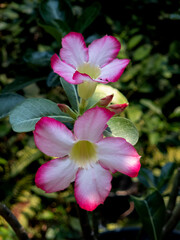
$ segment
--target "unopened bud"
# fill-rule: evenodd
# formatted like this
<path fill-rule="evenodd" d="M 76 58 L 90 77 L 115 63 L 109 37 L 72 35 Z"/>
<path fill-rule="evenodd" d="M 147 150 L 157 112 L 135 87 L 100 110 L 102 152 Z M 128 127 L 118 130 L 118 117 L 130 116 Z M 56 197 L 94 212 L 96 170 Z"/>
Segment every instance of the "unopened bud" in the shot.
<path fill-rule="evenodd" d="M 77 117 L 77 115 L 68 105 L 64 104 L 57 104 L 57 105 L 61 111 L 67 114 L 73 118 L 74 119 L 78 118 Z"/>
<path fill-rule="evenodd" d="M 108 109 L 116 114 L 119 114 L 125 110 L 125 108 L 130 104 L 126 103 L 122 103 L 124 104 L 116 104 L 108 106 Z"/>
<path fill-rule="evenodd" d="M 111 101 L 112 101 L 114 94 L 110 95 L 109 95 L 101 99 L 100 100 L 98 105 L 101 106 L 105 107 L 108 106 Z"/>

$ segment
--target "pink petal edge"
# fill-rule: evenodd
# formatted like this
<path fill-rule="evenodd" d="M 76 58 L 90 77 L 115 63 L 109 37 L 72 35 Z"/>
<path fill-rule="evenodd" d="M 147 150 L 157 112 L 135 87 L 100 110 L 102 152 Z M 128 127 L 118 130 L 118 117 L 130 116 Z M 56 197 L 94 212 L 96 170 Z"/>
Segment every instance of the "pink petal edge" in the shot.
<path fill-rule="evenodd" d="M 83 63 L 88 61 L 88 50 L 85 43 L 83 35 L 80 33 L 75 32 L 71 32 L 68 34 L 63 38 L 62 39 L 62 47 L 60 50 L 60 56 L 63 61 L 75 67 L 76 68 Z"/>
<path fill-rule="evenodd" d="M 34 136 L 34 140 L 36 145 L 38 149 L 44 153 L 49 156 L 58 157 L 63 157 L 68 154 L 74 142 L 75 141 L 74 136 L 70 130 L 62 123 L 52 118 L 48 117 L 43 117 L 36 123 L 34 133 L 33 131 Z"/>
<path fill-rule="evenodd" d="M 50 193 L 60 191 L 66 189 L 70 184 L 72 182 L 75 180 L 76 173 L 78 169 L 72 161 L 66 157 L 67 158 L 57 158 L 49 161 L 40 166 L 35 176 L 35 183 L 37 187 L 43 190 L 47 193 Z"/>
<path fill-rule="evenodd" d="M 112 173 L 119 172 L 120 172 L 131 177 L 137 177 L 141 166 L 140 161 L 140 157 L 135 148 L 123 138 L 117 137 L 106 137 L 97 143 L 98 155 L 99 162 L 103 168 L 110 170 Z"/>
<path fill-rule="evenodd" d="M 120 44 L 120 43 L 115 37 L 106 35 L 106 36 L 103 37 L 99 39 L 94 40 L 88 47 L 89 51 L 89 62 L 90 62 L 101 67 L 102 67 L 112 61 L 117 55 L 120 50 L 121 45 Z"/>
<path fill-rule="evenodd" d="M 112 176 L 109 171 L 103 168 L 102 168 L 98 163 L 88 169 L 79 169 L 76 175 L 75 184 L 75 197 L 77 202 L 81 208 L 86 210 L 89 211 L 93 211 L 99 204 L 103 204 L 109 193 L 111 189 L 111 184 Z"/>
<path fill-rule="evenodd" d="M 79 84 L 83 82 L 78 80 L 73 79 L 73 74 L 74 74 L 76 70 L 73 67 L 66 63 L 60 60 L 60 59 L 57 54 L 54 54 L 51 58 L 51 67 L 55 73 L 56 73 L 60 76 L 64 78 L 66 81 L 72 84 Z"/>

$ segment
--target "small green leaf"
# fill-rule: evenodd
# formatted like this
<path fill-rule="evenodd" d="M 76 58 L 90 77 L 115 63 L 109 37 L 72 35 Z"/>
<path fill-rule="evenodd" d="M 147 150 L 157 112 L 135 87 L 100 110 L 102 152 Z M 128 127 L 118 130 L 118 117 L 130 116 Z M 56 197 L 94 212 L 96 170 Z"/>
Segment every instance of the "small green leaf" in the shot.
<path fill-rule="evenodd" d="M 126 141 L 134 145 L 137 143 L 139 136 L 139 134 L 134 124 L 129 120 L 125 118 L 119 117 L 113 117 L 108 121 L 108 125 L 111 131 L 113 136 L 116 137 L 120 137 L 126 139 Z"/>
<path fill-rule="evenodd" d="M 152 46 L 148 44 L 146 44 L 140 47 L 134 52 L 133 59 L 137 61 L 141 60 L 147 57 L 150 53 L 152 49 Z"/>
<path fill-rule="evenodd" d="M 93 22 L 98 15 L 100 11 L 101 7 L 100 3 L 98 2 L 94 2 L 93 4 L 85 9 L 82 14 L 77 21 L 75 27 L 75 31 L 77 31 L 83 33 L 86 28 Z"/>
<path fill-rule="evenodd" d="M 35 126 L 35 124 L 39 121 L 41 117 L 45 117 L 45 116 L 53 118 L 62 122 L 71 122 L 74 120 L 66 114 L 62 112 L 61 112 L 56 103 L 53 102 L 49 100 L 45 99 L 31 98 L 33 99 L 28 99 L 26 100 L 11 111 L 10 116 L 10 122 L 14 131 L 19 132 L 26 132 L 34 130 Z"/>
<path fill-rule="evenodd" d="M 132 49 L 133 48 L 140 43 L 143 38 L 143 35 L 139 34 L 140 35 L 136 35 L 132 37 L 129 41 L 127 45 L 129 49 Z"/>
<path fill-rule="evenodd" d="M 24 97 L 18 94 L 14 93 L 3 93 L 5 94 L 0 94 L 0 118 L 6 117 L 13 108 L 17 105 L 24 101 L 25 99 Z"/>
<path fill-rule="evenodd" d="M 161 108 L 150 100 L 148 99 L 141 99 L 140 102 L 142 104 L 150 109 L 154 112 L 160 115 L 162 115 L 162 113 Z"/>
<path fill-rule="evenodd" d="M 162 197 L 160 193 L 156 190 L 153 191 L 153 192 L 144 199 L 139 198 L 132 196 L 131 197 L 131 198 L 135 205 L 135 208 L 139 215 L 143 224 L 143 226 L 146 231 L 149 235 L 151 239 L 152 240 L 157 240 L 161 239 L 161 235 L 163 224 L 164 226 L 165 212 L 165 205 Z"/>
<path fill-rule="evenodd" d="M 72 84 L 69 83 L 62 78 L 60 76 L 60 81 L 65 92 L 71 105 L 73 109 L 74 110 L 78 111 L 79 105 L 78 95 L 77 93 L 76 86 Z"/>

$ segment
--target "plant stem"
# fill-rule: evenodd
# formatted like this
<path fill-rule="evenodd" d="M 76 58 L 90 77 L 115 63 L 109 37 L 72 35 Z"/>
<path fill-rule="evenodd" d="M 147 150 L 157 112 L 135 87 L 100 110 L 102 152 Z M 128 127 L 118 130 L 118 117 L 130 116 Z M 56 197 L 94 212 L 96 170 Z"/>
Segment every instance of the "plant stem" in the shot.
<path fill-rule="evenodd" d="M 16 217 L 14 215 L 7 207 L 5 204 L 0 203 L 0 215 L 7 221 L 14 231 L 19 239 L 22 240 L 29 240 L 28 236 L 24 229 L 18 221 Z"/>
<path fill-rule="evenodd" d="M 83 236 L 83 240 L 95 240 L 94 235 L 93 233 L 90 225 L 87 211 L 86 211 L 82 209 L 77 205 L 77 210 L 79 218 L 82 231 Z"/>
<path fill-rule="evenodd" d="M 174 210 L 168 222 L 167 222 L 163 228 L 162 235 L 162 239 L 166 239 L 167 237 L 169 240 L 168 235 L 174 228 L 175 228 L 177 224 L 180 219 L 180 203 Z"/>
<path fill-rule="evenodd" d="M 83 113 L 86 106 L 86 100 L 82 98 L 81 97 L 79 108 L 80 115 L 81 114 Z"/>

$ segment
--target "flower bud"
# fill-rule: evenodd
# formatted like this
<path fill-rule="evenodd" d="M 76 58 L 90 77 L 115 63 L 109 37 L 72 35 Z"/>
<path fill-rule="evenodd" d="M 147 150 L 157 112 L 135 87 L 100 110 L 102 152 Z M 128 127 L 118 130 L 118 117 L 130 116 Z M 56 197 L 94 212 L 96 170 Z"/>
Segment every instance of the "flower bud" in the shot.
<path fill-rule="evenodd" d="M 67 114 L 73 118 L 74 119 L 78 118 L 77 117 L 77 115 L 68 105 L 64 104 L 57 104 L 57 105 L 61 111 Z"/>
<path fill-rule="evenodd" d="M 119 114 L 125 110 L 125 108 L 130 104 L 126 103 L 122 103 L 124 104 L 116 104 L 108 106 L 108 109 L 116 114 Z"/>
<path fill-rule="evenodd" d="M 109 95 L 101 99 L 100 100 L 98 104 L 99 106 L 103 106 L 104 107 L 108 106 L 111 101 L 112 101 L 114 94 L 110 95 Z"/>

